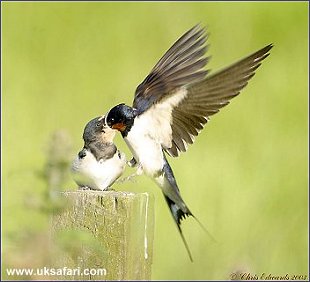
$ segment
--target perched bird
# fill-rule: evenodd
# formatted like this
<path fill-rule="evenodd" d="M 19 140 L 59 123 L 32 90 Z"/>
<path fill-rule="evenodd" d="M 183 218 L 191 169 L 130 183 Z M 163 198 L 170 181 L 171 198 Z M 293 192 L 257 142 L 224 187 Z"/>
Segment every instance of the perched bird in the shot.
<path fill-rule="evenodd" d="M 205 56 L 207 49 L 206 43 L 207 35 L 204 28 L 196 25 L 179 38 L 158 62 L 141 84 L 137 87 L 132 107 L 122 104 L 115 106 L 105 115 L 105 123 L 112 128 L 119 130 L 132 153 L 134 158 L 131 163 L 138 163 L 146 174 L 154 180 L 161 189 L 163 193 L 191 259 L 191 255 L 183 235 L 180 225 L 182 219 L 193 215 L 181 196 L 174 174 L 166 158 L 165 153 L 173 157 L 179 156 L 180 152 L 185 152 L 189 144 L 193 143 L 195 138 L 208 121 L 210 116 L 218 112 L 220 108 L 229 104 L 229 100 L 238 95 L 241 89 L 245 87 L 263 60 L 267 57 L 272 46 L 271 44 L 217 73 L 207 76 L 208 71 L 203 69 L 210 58 Z"/>
<path fill-rule="evenodd" d="M 83 136 L 84 142 L 84 147 L 78 154 L 72 163 L 71 171 L 74 179 L 80 188 L 88 188 L 94 190 L 108 190 L 111 186 L 122 174 L 126 165 L 126 159 L 124 154 L 118 150 L 113 141 L 116 131 L 105 125 L 104 120 L 97 117 L 88 122 L 84 130 Z"/>

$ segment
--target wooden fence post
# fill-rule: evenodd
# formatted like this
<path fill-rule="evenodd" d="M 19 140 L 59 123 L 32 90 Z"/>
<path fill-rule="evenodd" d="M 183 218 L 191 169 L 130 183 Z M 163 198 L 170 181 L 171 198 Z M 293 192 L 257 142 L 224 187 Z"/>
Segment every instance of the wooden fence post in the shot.
<path fill-rule="evenodd" d="M 56 268 L 80 269 L 79 273 L 69 273 L 61 279 L 80 280 L 151 280 L 152 253 L 154 229 L 154 198 L 146 193 L 137 193 L 106 191 L 102 192 L 92 191 L 80 191 L 64 192 L 60 193 L 60 198 L 65 198 L 69 203 L 62 212 L 52 216 L 52 237 L 55 244 L 53 260 Z M 94 275 L 94 273 L 87 275 L 82 271 L 86 269 L 100 269 L 104 271 L 99 275 Z"/>

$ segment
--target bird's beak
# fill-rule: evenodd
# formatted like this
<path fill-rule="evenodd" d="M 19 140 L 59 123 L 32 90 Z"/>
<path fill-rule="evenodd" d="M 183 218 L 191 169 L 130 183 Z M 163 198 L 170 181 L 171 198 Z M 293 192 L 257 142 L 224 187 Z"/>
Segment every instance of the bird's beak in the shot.
<path fill-rule="evenodd" d="M 106 115 L 101 116 L 98 120 L 98 121 L 102 121 L 100 120 L 104 119 L 104 123 L 106 126 Z"/>

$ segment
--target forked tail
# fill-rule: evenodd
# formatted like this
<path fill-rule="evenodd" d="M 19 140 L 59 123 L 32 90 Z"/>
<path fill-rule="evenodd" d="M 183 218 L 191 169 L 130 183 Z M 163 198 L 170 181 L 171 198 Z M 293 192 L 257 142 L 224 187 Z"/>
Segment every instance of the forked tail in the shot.
<path fill-rule="evenodd" d="M 177 226 L 182 239 L 190 259 L 193 263 L 193 259 L 188 245 L 183 234 L 181 227 L 181 221 L 187 217 L 192 216 L 198 223 L 207 234 L 215 241 L 213 237 L 202 224 L 191 212 L 185 203 L 182 198 L 172 170 L 164 155 L 165 165 L 164 163 L 163 172 L 162 176 L 164 181 L 158 181 L 158 183 L 162 189 L 162 190 L 171 213 Z M 157 180 L 161 179 L 159 177 Z"/>
<path fill-rule="evenodd" d="M 189 257 L 192 263 L 193 261 L 193 259 L 188 245 L 183 234 L 181 227 L 181 220 L 184 219 L 189 216 L 193 216 L 191 212 L 188 210 L 187 212 L 183 212 L 181 208 L 180 208 L 171 200 L 166 196 L 164 194 L 167 203 L 169 207 L 171 213 L 177 226 L 182 239 L 189 256 Z"/>

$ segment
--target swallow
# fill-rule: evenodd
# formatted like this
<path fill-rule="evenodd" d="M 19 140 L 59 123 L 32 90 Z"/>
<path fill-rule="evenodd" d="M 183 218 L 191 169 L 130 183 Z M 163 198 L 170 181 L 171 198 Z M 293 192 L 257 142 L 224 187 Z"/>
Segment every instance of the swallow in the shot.
<path fill-rule="evenodd" d="M 269 54 L 272 44 L 266 46 L 258 51 L 220 71 L 209 75 L 209 70 L 204 69 L 210 58 L 205 55 L 208 49 L 206 44 L 208 36 L 205 29 L 196 25 L 179 38 L 157 63 L 143 81 L 136 89 L 132 106 L 120 104 L 112 108 L 105 116 L 105 122 L 108 126 L 121 132 L 122 136 L 133 155 L 132 164 L 138 163 L 147 175 L 154 180 L 161 189 L 181 236 L 191 260 L 192 257 L 181 230 L 181 220 L 191 216 L 196 219 L 182 198 L 173 172 L 166 158 L 166 154 L 172 157 L 178 157 L 181 152 L 186 152 L 189 144 L 193 144 L 195 138 L 204 127 L 212 115 L 216 114 L 220 109 L 229 104 L 230 100 L 238 95 L 252 77 L 261 63 Z"/>
<path fill-rule="evenodd" d="M 108 190 L 112 185 L 123 173 L 126 165 L 126 159 L 124 153 L 119 151 L 113 141 L 116 131 L 105 125 L 104 120 L 97 117 L 88 122 L 84 130 L 83 136 L 84 142 L 84 146 L 73 161 L 71 169 L 72 175 L 74 180 L 80 188 L 84 189 L 101 190 L 101 191 Z"/>

